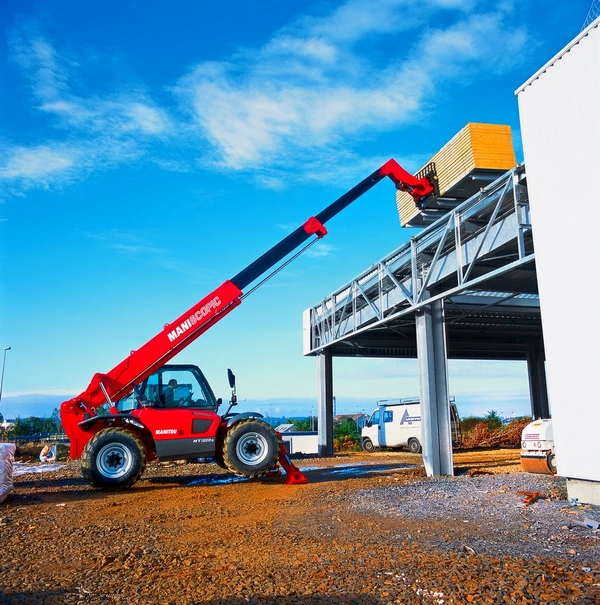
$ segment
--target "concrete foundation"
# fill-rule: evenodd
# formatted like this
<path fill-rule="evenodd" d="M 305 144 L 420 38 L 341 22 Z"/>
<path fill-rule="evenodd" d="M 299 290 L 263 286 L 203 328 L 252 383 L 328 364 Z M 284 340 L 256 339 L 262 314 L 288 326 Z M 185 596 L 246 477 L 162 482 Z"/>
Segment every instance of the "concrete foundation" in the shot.
<path fill-rule="evenodd" d="M 600 505 L 600 482 L 577 479 L 567 479 L 567 491 L 569 499 L 576 499 L 578 502 L 587 504 Z"/>

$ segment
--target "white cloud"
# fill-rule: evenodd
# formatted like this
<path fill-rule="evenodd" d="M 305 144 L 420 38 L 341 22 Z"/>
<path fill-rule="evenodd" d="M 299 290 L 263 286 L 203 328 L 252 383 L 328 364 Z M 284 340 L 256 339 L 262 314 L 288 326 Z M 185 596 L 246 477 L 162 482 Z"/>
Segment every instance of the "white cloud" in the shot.
<path fill-rule="evenodd" d="M 77 159 L 78 152 L 66 149 L 58 149 L 45 145 L 31 148 L 21 147 L 14 147 L 8 150 L 0 166 L 0 179 L 14 179 L 35 180 L 39 182 L 47 182 L 55 173 L 65 173 L 73 166 Z"/>
<path fill-rule="evenodd" d="M 303 167 L 318 157 L 335 157 L 343 149 L 353 145 L 361 135 L 394 130 L 412 122 L 432 105 L 438 88 L 453 79 L 459 83 L 494 72 L 504 71 L 520 61 L 527 42 L 526 32 L 514 24 L 510 14 L 472 1 L 447 0 L 425 3 L 414 0 L 382 0 L 376 3 L 365 0 L 350 0 L 327 15 L 319 17 L 305 17 L 277 32 L 262 48 L 239 51 L 229 61 L 201 63 L 179 82 L 177 91 L 189 108 L 202 136 L 210 142 L 219 165 L 228 169 L 255 170 L 269 165 L 276 168 L 287 164 L 292 158 Z M 372 53 L 373 62 L 368 61 L 361 46 L 367 42 L 380 51 Z"/>
<path fill-rule="evenodd" d="M 288 35 L 282 35 L 274 40 L 265 47 L 265 54 L 273 53 L 273 55 L 286 54 L 307 58 L 326 63 L 331 63 L 336 59 L 337 53 L 337 49 L 331 44 L 321 39 L 313 37 L 309 38 L 296 37 Z"/>
<path fill-rule="evenodd" d="M 287 186 L 285 178 L 281 178 L 273 175 L 266 175 L 260 174 L 255 177 L 255 181 L 265 188 L 275 191 L 280 191 L 285 190 Z"/>
<path fill-rule="evenodd" d="M 14 61 L 29 79 L 34 97 L 39 103 L 38 109 L 59 118 L 63 126 L 96 131 L 100 131 L 109 136 L 118 136 L 132 131 L 152 135 L 161 134 L 170 128 L 170 121 L 166 112 L 160 108 L 142 91 L 133 89 L 110 94 L 100 95 L 89 94 L 85 96 L 74 92 L 78 84 L 75 67 L 83 68 L 65 56 L 60 56 L 49 42 L 36 33 L 27 30 L 21 34 L 15 35 L 10 41 L 11 54 Z"/>
<path fill-rule="evenodd" d="M 8 40 L 12 59 L 28 79 L 37 110 L 54 119 L 55 136 L 28 146 L 8 141 L 1 142 L 3 150 L 0 156 L 0 178 L 10 192 L 38 186 L 60 185 L 85 177 L 92 171 L 105 169 L 123 163 L 138 160 L 152 142 L 171 133 L 173 126 L 168 113 L 160 107 L 144 92 L 135 88 L 106 94 L 77 94 L 74 90 L 80 85 L 75 76 L 83 67 L 72 58 L 58 53 L 51 43 L 35 32 L 25 29 Z"/>
<path fill-rule="evenodd" d="M 31 86 L 35 96 L 42 99 L 57 98 L 66 91 L 67 72 L 60 62 L 53 47 L 44 38 L 33 36 L 27 40 L 18 35 L 9 40 L 13 59 L 26 73 L 31 74 Z"/>
<path fill-rule="evenodd" d="M 85 59 L 62 51 L 32 28 L 23 28 L 8 40 L 12 58 L 28 79 L 37 110 L 49 118 L 49 135 L 28 145 L 4 140 L 0 166 L 0 180 L 17 189 L 64 184 L 121 164 L 147 160 L 166 170 L 187 171 L 196 168 L 248 171 L 260 186 L 277 190 L 290 185 L 290 165 L 296 178 L 332 178 L 319 166 L 341 164 L 342 158 L 360 162 L 357 151 L 364 138 L 402 129 L 432 111 L 441 88 L 452 85 L 455 91 L 467 81 L 506 70 L 522 59 L 528 40 L 527 32 L 515 22 L 514 7 L 508 2 L 493 4 L 475 0 L 348 0 L 321 14 L 305 14 L 274 33 L 260 47 L 240 49 L 221 61 L 200 62 L 168 89 L 185 113 L 159 102 L 142 85 L 127 85 L 111 91 L 100 91 Z M 184 162 L 169 151 L 174 147 L 188 156 Z"/>
<path fill-rule="evenodd" d="M 363 0 L 350 0 L 337 8 L 330 14 L 323 17 L 303 20 L 305 24 L 316 34 L 337 42 L 353 42 L 361 39 L 369 35 L 385 34 L 408 29 L 420 21 L 421 13 L 414 11 L 416 3 L 412 0 L 380 0 L 376 3 Z"/>
<path fill-rule="evenodd" d="M 333 245 L 322 243 L 316 243 L 307 250 L 306 254 L 310 257 L 331 257 L 336 249 Z"/>
<path fill-rule="evenodd" d="M 124 105 L 124 113 L 131 118 L 130 124 L 123 124 L 123 130 L 139 130 L 146 134 L 162 134 L 168 127 L 168 121 L 161 111 L 156 108 L 137 102 L 131 102 Z"/>

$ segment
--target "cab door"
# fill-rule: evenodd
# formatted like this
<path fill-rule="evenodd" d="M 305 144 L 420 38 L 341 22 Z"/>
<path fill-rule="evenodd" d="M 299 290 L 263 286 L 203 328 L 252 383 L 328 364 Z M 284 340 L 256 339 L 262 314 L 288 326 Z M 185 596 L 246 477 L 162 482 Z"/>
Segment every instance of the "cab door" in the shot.
<path fill-rule="evenodd" d="M 215 440 L 221 419 L 216 412 L 217 404 L 211 390 L 199 369 L 194 366 L 165 366 L 160 370 L 153 374 L 136 390 L 139 399 L 143 402 L 141 407 L 133 412 L 149 430 L 155 443 L 156 455 L 159 460 L 180 459 L 203 457 L 209 457 L 215 454 Z M 169 407 L 165 407 L 164 394 L 169 384 L 173 385 L 173 380 L 178 384 L 170 387 L 172 391 L 169 398 Z"/>
<path fill-rule="evenodd" d="M 381 409 L 380 423 L 379 428 L 379 439 L 381 447 L 393 447 L 397 446 L 398 439 L 399 439 L 397 427 L 397 423 L 394 418 L 395 408 L 387 407 Z"/>
<path fill-rule="evenodd" d="M 380 438 L 379 436 L 381 431 L 380 426 L 380 410 L 376 409 L 371 416 L 369 420 L 361 432 L 362 439 L 366 438 L 370 439 L 374 447 L 380 447 Z"/>
<path fill-rule="evenodd" d="M 220 417 L 212 411 L 208 411 L 180 408 L 164 408 L 148 407 L 139 411 L 138 417 L 151 433 L 155 443 L 156 455 L 159 460 L 171 460 L 214 456 L 216 449 L 215 441 L 220 421 Z"/>

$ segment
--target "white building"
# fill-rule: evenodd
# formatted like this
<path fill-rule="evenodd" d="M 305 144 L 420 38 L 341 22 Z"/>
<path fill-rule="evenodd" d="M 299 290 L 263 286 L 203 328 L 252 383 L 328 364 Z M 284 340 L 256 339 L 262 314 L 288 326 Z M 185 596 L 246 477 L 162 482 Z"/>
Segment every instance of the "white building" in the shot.
<path fill-rule="evenodd" d="M 600 273 L 598 262 L 600 188 L 598 178 L 600 155 L 600 19 L 597 19 L 516 91 L 518 97 L 531 215 L 535 241 L 537 278 L 539 289 L 546 359 L 547 386 L 552 415 L 558 474 L 567 478 L 569 497 L 600 505 L 600 408 L 596 386 L 598 371 L 597 344 L 600 338 Z"/>

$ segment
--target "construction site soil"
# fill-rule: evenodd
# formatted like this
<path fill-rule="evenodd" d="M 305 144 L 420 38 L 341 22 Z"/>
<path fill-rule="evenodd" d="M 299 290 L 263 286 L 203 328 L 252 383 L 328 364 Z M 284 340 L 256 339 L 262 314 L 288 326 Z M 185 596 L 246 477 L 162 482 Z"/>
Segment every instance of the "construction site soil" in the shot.
<path fill-rule="evenodd" d="M 480 450 L 455 453 L 456 477 L 425 478 L 420 455 L 396 452 L 338 455 L 332 458 L 294 460 L 310 480 L 307 485 L 285 485 L 279 476 L 243 482 L 212 464 L 151 464 L 135 487 L 125 492 L 97 492 L 84 483 L 76 460 L 54 471 L 37 474 L 26 462 L 18 463 L 13 490 L 0 506 L 0 602 L 4 604 L 244 604 L 507 603 L 600 603 L 600 531 L 585 527 L 586 518 L 600 520 L 600 507 L 567 502 L 563 478 L 521 473 L 517 450 Z M 526 505 L 527 492 L 538 492 L 542 497 Z"/>

